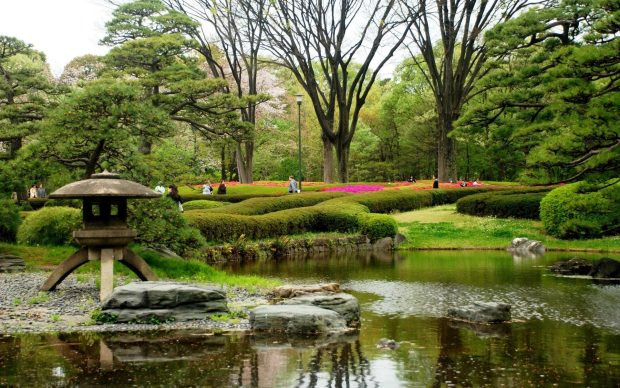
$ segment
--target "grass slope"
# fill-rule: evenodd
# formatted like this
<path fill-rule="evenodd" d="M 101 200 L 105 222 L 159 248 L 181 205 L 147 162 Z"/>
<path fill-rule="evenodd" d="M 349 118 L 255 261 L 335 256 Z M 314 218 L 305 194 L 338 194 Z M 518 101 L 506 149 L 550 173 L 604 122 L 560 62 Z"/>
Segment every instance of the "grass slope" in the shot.
<path fill-rule="evenodd" d="M 471 249 L 475 248 L 486 249 L 505 249 L 514 237 L 525 237 L 541 241 L 549 250 L 593 250 L 613 252 L 620 252 L 620 236 L 609 237 L 601 239 L 579 240 L 560 240 L 545 234 L 541 221 L 496 218 L 492 217 L 478 217 L 460 214 L 456 212 L 456 206 L 452 204 L 407 212 L 393 215 L 399 226 L 399 231 L 407 237 L 407 242 L 401 245 L 401 249 Z"/>
<path fill-rule="evenodd" d="M 132 247 L 151 267 L 160 280 L 172 280 L 233 286 L 250 289 L 263 288 L 271 288 L 281 284 L 276 280 L 263 278 L 256 276 L 246 276 L 232 275 L 214 268 L 198 260 L 192 260 L 168 258 L 164 258 L 152 252 L 146 251 L 139 247 Z M 32 246 L 4 243 L 0 243 L 0 254 L 9 254 L 24 257 L 27 271 L 51 271 L 59 264 L 71 255 L 78 248 L 70 246 Z M 77 277 L 82 274 L 95 275 L 100 271 L 99 261 L 82 265 L 75 272 Z M 128 268 L 116 262 L 114 268 L 115 273 L 137 278 Z"/>

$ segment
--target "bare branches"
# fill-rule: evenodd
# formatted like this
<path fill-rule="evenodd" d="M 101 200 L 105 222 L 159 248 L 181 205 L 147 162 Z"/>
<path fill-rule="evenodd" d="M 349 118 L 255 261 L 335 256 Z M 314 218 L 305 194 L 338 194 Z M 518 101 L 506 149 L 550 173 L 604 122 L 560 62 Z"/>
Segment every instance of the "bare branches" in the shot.
<path fill-rule="evenodd" d="M 255 12 L 255 18 L 265 22 L 265 40 L 264 49 L 278 60 L 279 64 L 289 69 L 309 96 L 322 129 L 322 136 L 337 146 L 336 152 L 339 159 L 339 167 L 346 169 L 346 160 L 349 146 L 354 134 L 360 110 L 380 70 L 389 60 L 403 41 L 412 22 L 409 12 L 401 12 L 396 0 L 383 1 L 377 0 L 320 0 L 316 1 L 294 0 L 274 0 L 262 15 Z M 341 178 L 346 181 L 346 171 L 341 172 Z"/>

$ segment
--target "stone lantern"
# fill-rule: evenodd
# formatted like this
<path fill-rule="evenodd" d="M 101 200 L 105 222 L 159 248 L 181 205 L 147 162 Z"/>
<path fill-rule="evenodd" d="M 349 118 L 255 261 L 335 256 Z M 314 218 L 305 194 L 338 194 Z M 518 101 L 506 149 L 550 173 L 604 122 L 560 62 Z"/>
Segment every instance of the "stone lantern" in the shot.
<path fill-rule="evenodd" d="M 64 186 L 52 193 L 48 198 L 57 199 L 83 199 L 83 228 L 73 232 L 73 237 L 82 247 L 56 268 L 40 289 L 44 291 L 51 291 L 71 273 L 80 266 L 92 260 L 101 260 L 101 277 L 100 296 L 101 302 L 113 292 L 113 261 L 117 260 L 131 270 L 142 280 L 157 280 L 155 275 L 145 261 L 126 246 L 136 237 L 136 232 L 129 228 L 127 224 L 127 198 L 159 198 L 160 194 L 138 183 L 122 179 L 116 174 L 105 171 L 103 173 L 93 174 L 90 179 L 74 182 Z"/>

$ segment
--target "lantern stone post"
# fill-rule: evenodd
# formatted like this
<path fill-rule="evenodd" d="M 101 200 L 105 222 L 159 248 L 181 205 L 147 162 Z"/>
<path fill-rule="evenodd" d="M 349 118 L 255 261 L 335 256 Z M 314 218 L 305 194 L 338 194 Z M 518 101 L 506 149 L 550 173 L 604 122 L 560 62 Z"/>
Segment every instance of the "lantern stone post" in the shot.
<path fill-rule="evenodd" d="M 99 174 L 93 174 L 90 179 L 74 182 L 64 186 L 52 193 L 48 198 L 57 199 L 83 199 L 83 228 L 73 232 L 74 238 L 82 247 L 57 267 L 41 287 L 41 291 L 52 291 L 71 273 L 80 266 L 90 261 L 100 260 L 101 266 L 101 275 L 100 296 L 101 302 L 110 296 L 113 290 L 113 267 L 114 261 L 118 261 L 129 268 L 142 280 L 157 280 L 155 275 L 145 261 L 126 246 L 136 237 L 136 232 L 130 229 L 127 224 L 127 198 L 159 198 L 160 194 L 138 183 L 122 179 L 118 175 L 105 171 Z"/>

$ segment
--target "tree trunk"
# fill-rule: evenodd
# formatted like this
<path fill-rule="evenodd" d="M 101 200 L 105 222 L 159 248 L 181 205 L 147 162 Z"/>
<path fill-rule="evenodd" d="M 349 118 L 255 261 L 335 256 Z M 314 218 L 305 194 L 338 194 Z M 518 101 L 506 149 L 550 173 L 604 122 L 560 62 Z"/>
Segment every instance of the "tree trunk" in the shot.
<path fill-rule="evenodd" d="M 245 154 L 242 150 L 241 143 L 237 142 L 236 145 L 236 160 L 237 170 L 239 175 L 239 179 L 240 183 L 246 183 L 250 184 L 253 183 L 253 152 L 254 142 L 244 142 Z"/>
<path fill-rule="evenodd" d="M 152 149 L 152 142 L 148 139 L 145 137 L 141 137 L 141 142 L 139 146 L 139 152 L 145 155 L 149 155 L 151 153 Z"/>
<path fill-rule="evenodd" d="M 333 178 L 334 169 L 333 160 L 333 145 L 326 136 L 322 136 L 323 144 L 323 181 L 326 183 L 333 183 L 334 179 Z"/>
<path fill-rule="evenodd" d="M 22 139 L 21 137 L 17 137 L 10 140 L 9 149 L 9 155 L 10 159 L 15 157 L 17 152 L 22 146 Z"/>
<path fill-rule="evenodd" d="M 348 182 L 348 159 L 349 153 L 350 143 L 342 143 L 340 140 L 336 145 L 336 152 L 338 163 L 338 172 L 339 180 L 342 184 Z"/>
<path fill-rule="evenodd" d="M 227 175 L 226 172 L 226 146 L 224 145 L 222 145 L 221 150 L 221 175 L 220 180 L 226 180 Z"/>
<path fill-rule="evenodd" d="M 438 116 L 438 142 L 437 165 L 437 176 L 440 182 L 447 182 L 450 178 L 457 179 L 456 150 L 456 145 L 454 140 L 448 136 L 452 129 L 453 118 L 441 111 Z"/>
<path fill-rule="evenodd" d="M 105 140 L 100 140 L 90 156 L 88 161 L 85 167 L 84 179 L 88 179 L 94 173 L 105 144 Z"/>
<path fill-rule="evenodd" d="M 233 149 L 232 154 L 229 160 L 228 170 L 229 174 L 229 178 L 228 181 L 236 181 L 239 176 L 236 166 L 236 162 L 237 154 L 236 149 Z"/>

